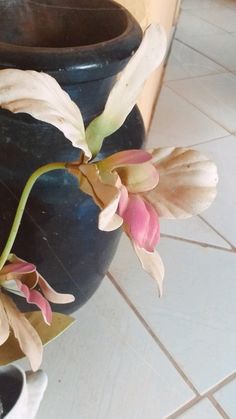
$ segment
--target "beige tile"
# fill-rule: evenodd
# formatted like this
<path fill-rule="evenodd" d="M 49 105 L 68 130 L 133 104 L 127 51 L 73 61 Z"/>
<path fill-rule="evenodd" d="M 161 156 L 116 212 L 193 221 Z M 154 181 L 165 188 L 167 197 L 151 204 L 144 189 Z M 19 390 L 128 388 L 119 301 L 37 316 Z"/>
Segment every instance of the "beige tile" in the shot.
<path fill-rule="evenodd" d="M 169 239 L 162 239 L 158 249 L 164 261 L 166 272 L 164 287 L 164 296 L 159 300 L 157 296 L 157 287 L 154 281 L 150 279 L 148 275 L 142 271 L 127 239 L 124 238 L 111 268 L 112 273 L 152 329 L 158 336 L 192 382 L 200 392 L 204 392 L 235 371 L 236 367 L 236 347 L 235 330 L 236 308 L 235 302 L 236 286 L 235 274 L 236 270 L 236 254 L 224 251 L 210 249 Z"/>
<path fill-rule="evenodd" d="M 226 73 L 207 76 L 191 79 L 173 81 L 169 81 L 167 85 L 178 94 L 182 96 L 208 116 L 232 133 L 236 132 L 236 74 Z"/>
<path fill-rule="evenodd" d="M 162 234 L 166 234 L 171 236 L 189 240 L 221 247 L 231 249 L 231 246 L 216 233 L 203 221 L 198 217 L 188 218 L 190 219 L 178 220 L 172 220 L 160 219 L 160 223 L 161 229 Z"/>
<path fill-rule="evenodd" d="M 224 136 L 228 134 L 227 131 L 211 120 L 201 112 L 167 87 L 163 87 L 159 98 L 148 138 L 148 143 L 149 147 L 180 146 L 188 146 Z"/>
<path fill-rule="evenodd" d="M 231 419 L 236 418 L 236 380 L 233 380 L 233 381 L 226 385 L 214 394 L 214 396 L 218 403 L 222 406 L 224 410 L 228 415 Z"/>
<path fill-rule="evenodd" d="M 174 40 L 166 71 L 164 79 L 165 81 L 183 79 L 190 77 L 195 77 L 205 75 L 218 73 L 225 72 L 226 70 L 209 59 L 200 54 L 179 41 Z"/>
<path fill-rule="evenodd" d="M 45 349 L 43 368 L 47 371 L 49 382 L 37 419 L 59 419 L 63 418 L 76 419 L 80 418 L 87 419 L 161 419 L 167 416 L 194 396 L 192 392 L 131 310 L 127 304 L 107 278 L 89 303 L 76 313 L 77 323 L 69 330 L 54 342 L 48 345 Z"/>
<path fill-rule="evenodd" d="M 201 35 L 195 36 L 189 35 L 184 41 L 185 43 L 195 49 L 220 65 L 221 65 L 229 70 L 236 71 L 236 53 L 235 55 L 236 47 L 236 37 L 232 34 L 224 32 L 226 33 L 216 34 Z"/>
<path fill-rule="evenodd" d="M 198 403 L 184 413 L 178 416 L 176 416 L 180 419 L 218 419 L 222 418 L 221 414 L 219 413 L 208 399 L 204 399 Z"/>
<path fill-rule="evenodd" d="M 219 7 L 213 7 L 206 9 L 202 9 L 200 8 L 191 12 L 196 16 L 228 32 L 235 32 L 236 30 L 236 11 L 232 9 L 223 6 Z"/>
<path fill-rule="evenodd" d="M 225 33 L 222 29 L 215 26 L 210 23 L 203 20 L 198 17 L 193 15 L 188 11 L 183 10 L 180 15 L 176 33 L 175 36 L 176 38 L 186 42 L 187 41 L 189 36 L 210 35 L 220 34 Z"/>
<path fill-rule="evenodd" d="M 218 194 L 216 199 L 212 206 L 208 210 L 203 213 L 203 218 L 209 222 L 218 231 L 236 247 L 236 195 L 235 190 L 236 168 L 236 136 L 230 136 L 223 139 L 218 140 L 196 147 L 199 150 L 206 154 L 215 161 L 218 167 L 219 177 Z"/>

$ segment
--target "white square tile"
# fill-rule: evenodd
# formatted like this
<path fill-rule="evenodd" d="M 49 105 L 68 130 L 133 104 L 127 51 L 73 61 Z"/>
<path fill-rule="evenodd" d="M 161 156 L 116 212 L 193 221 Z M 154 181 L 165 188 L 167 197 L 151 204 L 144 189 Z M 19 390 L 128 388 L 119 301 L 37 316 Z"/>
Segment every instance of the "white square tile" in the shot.
<path fill-rule="evenodd" d="M 236 340 L 235 336 L 236 308 L 235 302 L 236 286 L 235 274 L 236 270 L 236 254 L 224 251 L 210 249 L 169 239 L 162 239 L 158 249 L 164 261 L 166 272 L 164 287 L 164 296 L 159 300 L 157 296 L 157 287 L 154 281 L 145 273 L 141 269 L 127 239 L 123 238 L 121 245 L 110 270 L 136 307 L 142 314 L 148 324 L 161 340 L 192 382 L 201 393 L 215 385 L 236 370 Z"/>
<path fill-rule="evenodd" d="M 222 419 L 222 417 L 212 404 L 208 399 L 204 399 L 198 403 L 184 413 L 178 416 L 176 416 L 180 419 Z"/>
<path fill-rule="evenodd" d="M 171 81 L 167 83 L 170 88 L 190 102 L 208 116 L 232 133 L 236 132 L 236 74 L 225 73 L 223 74 L 218 74 L 191 79 Z"/>
<path fill-rule="evenodd" d="M 179 21 L 177 27 L 176 35 L 175 36 L 176 38 L 186 42 L 189 36 L 210 35 L 220 34 L 224 34 L 225 32 L 224 30 L 215 26 L 210 23 L 203 20 L 198 17 L 193 15 L 191 12 L 185 11 L 183 10 L 180 15 Z"/>
<path fill-rule="evenodd" d="M 236 418 L 236 380 L 235 380 L 230 383 L 226 385 L 214 394 L 214 397 L 231 419 Z"/>
<path fill-rule="evenodd" d="M 189 240 L 197 242 L 209 244 L 215 246 L 219 246 L 225 248 L 231 248 L 231 246 L 216 233 L 202 220 L 198 217 L 194 217 L 189 219 L 177 220 L 172 220 L 160 219 L 161 232 L 164 234 Z"/>
<path fill-rule="evenodd" d="M 218 231 L 236 247 L 236 195 L 235 190 L 236 168 L 236 136 L 230 136 L 223 139 L 214 141 L 197 147 L 196 148 L 208 155 L 211 159 L 215 161 L 218 167 L 219 176 L 218 193 L 215 201 L 209 209 L 202 214 L 203 218 L 206 220 Z"/>
<path fill-rule="evenodd" d="M 195 49 L 217 63 L 221 65 L 231 71 L 236 70 L 236 53 L 235 55 L 236 47 L 236 38 L 233 34 L 227 33 L 221 34 L 213 34 L 194 36 L 190 35 L 183 41 L 188 45 Z"/>
<path fill-rule="evenodd" d="M 224 72 L 226 71 L 224 68 L 216 64 L 212 61 L 184 44 L 178 41 L 174 40 L 172 47 L 171 52 L 165 74 L 164 80 L 166 81 L 171 80 L 184 79 L 189 77 L 193 77 Z"/>
<path fill-rule="evenodd" d="M 49 383 L 37 419 L 81 418 L 86 419 L 159 419 L 167 416 L 191 399 L 194 395 L 152 338 L 108 279 L 106 278 L 94 297 L 80 310 L 76 313 L 77 323 L 60 337 L 45 348 L 43 368 L 48 373 Z"/>
<path fill-rule="evenodd" d="M 232 9 L 222 6 L 220 7 L 213 7 L 206 9 L 198 9 L 190 12 L 194 14 L 194 15 L 205 21 L 214 25 L 216 25 L 216 27 L 220 28 L 228 32 L 235 32 L 236 30 L 236 11 Z"/>
<path fill-rule="evenodd" d="M 188 146 L 224 136 L 229 133 L 197 109 L 167 87 L 163 87 L 159 98 L 149 134 L 148 141 L 149 147 L 182 146 Z"/>

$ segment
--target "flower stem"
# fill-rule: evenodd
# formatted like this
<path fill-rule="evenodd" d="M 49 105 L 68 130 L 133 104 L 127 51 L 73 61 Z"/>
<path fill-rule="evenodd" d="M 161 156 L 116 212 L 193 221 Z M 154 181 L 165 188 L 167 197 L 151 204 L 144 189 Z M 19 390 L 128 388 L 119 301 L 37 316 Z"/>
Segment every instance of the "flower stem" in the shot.
<path fill-rule="evenodd" d="M 21 223 L 22 218 L 28 198 L 33 187 L 38 178 L 42 175 L 53 170 L 64 169 L 66 168 L 66 163 L 49 163 L 39 168 L 31 175 L 26 184 L 23 190 L 18 206 L 12 227 L 7 241 L 4 249 L 0 257 L 0 270 L 2 269 L 6 262 L 13 246 L 16 237 Z"/>

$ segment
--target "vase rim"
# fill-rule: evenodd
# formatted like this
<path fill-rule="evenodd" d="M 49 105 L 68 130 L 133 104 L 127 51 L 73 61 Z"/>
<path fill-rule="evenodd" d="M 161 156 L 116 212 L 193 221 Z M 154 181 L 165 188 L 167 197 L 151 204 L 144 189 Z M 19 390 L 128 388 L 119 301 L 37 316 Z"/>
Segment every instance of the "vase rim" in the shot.
<path fill-rule="evenodd" d="M 62 81 L 65 79 L 62 72 L 79 72 L 81 77 L 82 70 L 87 70 L 86 80 L 96 79 L 96 72 L 101 68 L 104 72 L 104 78 L 111 76 L 118 73 L 120 69 L 117 71 L 116 66 L 118 62 L 122 68 L 127 61 L 137 49 L 141 43 L 142 35 L 142 31 L 138 23 L 128 10 L 121 5 L 111 0 L 103 0 L 106 5 L 112 4 L 114 8 L 122 13 L 123 25 L 124 27 L 119 34 L 103 41 L 94 42 L 86 45 L 60 46 L 43 46 L 21 45 L 15 43 L 3 42 L 0 41 L 0 69 L 7 68 L 14 68 L 27 69 L 47 72 Z M 96 13 L 100 9 L 94 9 Z M 73 75 L 71 81 L 75 81 Z M 83 82 L 83 74 L 81 80 Z M 85 0 L 80 0 L 84 3 Z"/>

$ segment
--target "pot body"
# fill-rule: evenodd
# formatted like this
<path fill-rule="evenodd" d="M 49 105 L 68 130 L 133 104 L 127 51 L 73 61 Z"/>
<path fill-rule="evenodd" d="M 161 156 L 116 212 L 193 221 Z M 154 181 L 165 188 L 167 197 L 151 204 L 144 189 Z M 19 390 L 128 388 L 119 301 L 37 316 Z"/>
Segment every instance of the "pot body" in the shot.
<path fill-rule="evenodd" d="M 40 1 L 36 4 L 20 0 L 13 5 L 0 13 L 0 28 L 8 22 L 5 32 L 0 29 L 0 68 L 12 67 L 26 69 L 42 70 L 54 76 L 80 108 L 86 125 L 89 121 L 102 111 L 111 88 L 117 76 L 141 41 L 141 32 L 139 26 L 126 10 L 109 0 Z M 99 210 L 90 198 L 79 190 L 77 180 L 67 172 L 57 171 L 42 176 L 33 188 L 13 250 L 16 255 L 37 265 L 39 271 L 57 291 L 71 293 L 75 296 L 75 302 L 68 305 L 56 305 L 52 308 L 56 311 L 72 312 L 88 300 L 100 284 L 115 253 L 121 234 L 120 230 L 108 233 L 97 230 L 97 225 Z M 8 236 L 20 196 L 25 183 L 32 172 L 40 166 L 50 162 L 78 160 L 80 152 L 71 146 L 70 142 L 64 138 L 62 133 L 52 126 L 35 120 L 29 116 L 22 114 L 14 115 L 6 111 L 0 110 L 0 212 L 2 221 L 0 227 L 0 242 L 2 249 Z M 120 129 L 105 141 L 100 156 L 102 158 L 117 151 L 141 147 L 144 139 L 144 127 L 139 111 L 135 108 Z M 94 24 L 93 33 L 83 34 L 82 41 L 83 45 L 77 45 L 79 38 L 73 39 L 72 34 L 66 32 L 73 11 L 73 25 L 77 24 L 79 28 L 81 18 L 85 32 L 92 14 Z M 17 37 L 17 29 L 22 20 L 26 25 L 26 32 Z M 51 31 L 46 39 L 43 35 L 42 25 L 45 21 Z M 108 22 L 104 28 L 104 18 L 101 25 L 101 7 L 105 9 Z M 16 297 L 16 302 L 21 309 L 26 309 L 22 300 Z M 6 39 L 7 27 L 12 29 L 12 24 L 15 29 Z M 64 30 L 67 45 L 63 44 L 62 30 Z M 102 26 L 107 38 L 101 40 Z M 96 36 L 96 21 L 99 32 Z"/>

